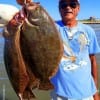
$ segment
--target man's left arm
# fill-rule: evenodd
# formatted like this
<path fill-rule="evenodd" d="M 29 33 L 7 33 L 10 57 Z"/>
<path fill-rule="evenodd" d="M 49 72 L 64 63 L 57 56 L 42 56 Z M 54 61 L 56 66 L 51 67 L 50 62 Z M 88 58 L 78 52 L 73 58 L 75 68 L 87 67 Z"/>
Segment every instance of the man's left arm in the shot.
<path fill-rule="evenodd" d="M 91 63 L 91 67 L 92 71 L 91 72 L 95 83 L 98 90 L 98 70 L 97 66 L 96 57 L 94 54 L 91 54 L 90 57 Z M 99 100 L 99 96 L 98 91 L 94 96 L 94 100 Z"/>

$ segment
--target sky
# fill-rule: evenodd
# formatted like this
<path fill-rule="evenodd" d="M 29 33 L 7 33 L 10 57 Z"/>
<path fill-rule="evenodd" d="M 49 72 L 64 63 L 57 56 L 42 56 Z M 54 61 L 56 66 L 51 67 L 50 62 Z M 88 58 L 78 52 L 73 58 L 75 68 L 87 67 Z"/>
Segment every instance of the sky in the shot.
<path fill-rule="evenodd" d="M 100 0 L 80 0 L 80 8 L 81 6 L 80 11 L 78 17 L 78 19 L 89 19 L 90 16 L 91 18 L 91 16 L 96 18 L 100 18 Z M 59 20 L 60 18 L 60 16 L 58 8 L 58 1 L 60 0 L 32 0 L 35 2 L 40 2 L 40 4 L 44 7 L 51 17 L 55 20 Z M 0 3 L 6 4 L 10 4 L 15 6 L 19 8 L 20 10 L 21 8 L 22 7 L 18 5 L 16 1 L 17 0 L 0 0 Z"/>

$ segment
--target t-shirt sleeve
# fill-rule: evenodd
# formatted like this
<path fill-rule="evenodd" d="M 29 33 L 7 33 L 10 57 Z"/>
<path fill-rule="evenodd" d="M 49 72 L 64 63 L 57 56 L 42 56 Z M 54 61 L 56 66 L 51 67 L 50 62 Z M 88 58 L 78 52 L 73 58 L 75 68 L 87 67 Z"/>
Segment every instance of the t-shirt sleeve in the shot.
<path fill-rule="evenodd" d="M 89 35 L 90 39 L 89 52 L 89 54 L 95 54 L 100 53 L 100 47 L 98 43 L 95 31 L 92 29 L 90 29 L 90 37 Z"/>

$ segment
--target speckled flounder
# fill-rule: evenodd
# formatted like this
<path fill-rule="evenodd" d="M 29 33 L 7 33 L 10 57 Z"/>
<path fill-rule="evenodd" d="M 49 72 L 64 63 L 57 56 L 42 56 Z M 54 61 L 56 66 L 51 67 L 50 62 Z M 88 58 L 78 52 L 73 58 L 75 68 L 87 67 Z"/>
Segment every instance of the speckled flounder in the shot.
<path fill-rule="evenodd" d="M 40 6 L 33 3 L 31 3 L 25 10 L 25 11 L 27 15 L 28 23 L 26 20 L 22 27 L 21 36 L 22 34 L 25 40 L 26 38 L 26 40 L 21 42 L 25 42 L 20 44 L 22 44 L 22 48 L 26 48 L 26 44 L 28 48 L 24 49 L 22 49 L 22 53 L 25 53 L 31 56 L 28 62 L 32 64 L 33 67 L 31 67 L 33 72 L 35 73 L 36 77 L 40 78 L 41 83 L 42 82 L 44 81 L 44 82 L 50 77 L 53 75 L 54 69 L 58 69 L 57 68 L 58 65 L 63 52 L 62 53 L 63 49 L 62 44 L 59 33 L 58 32 L 53 21 L 44 9 Z M 27 52 L 25 52 L 23 51 L 27 49 Z M 35 8 L 34 10 L 34 6 L 38 6 Z M 25 44 L 25 47 L 23 47 L 23 44 Z M 28 57 L 26 55 L 24 56 Z M 27 40 L 27 43 L 26 42 Z"/>
<path fill-rule="evenodd" d="M 53 21 L 46 11 L 43 8 L 43 7 L 35 3 L 31 3 L 33 2 L 30 3 L 23 7 L 22 12 L 24 12 L 25 20 L 24 18 L 23 22 L 18 25 L 17 26 L 10 23 L 7 26 L 7 28 L 5 32 L 4 31 L 5 42 L 4 55 L 5 63 L 9 78 L 17 94 L 21 100 L 23 99 L 21 98 L 27 98 L 28 100 L 32 97 L 35 97 L 31 90 L 34 88 L 39 88 L 37 89 L 47 90 L 52 88 L 53 87 L 50 82 L 49 80 L 56 72 L 58 68 L 58 65 L 62 56 L 63 52 L 63 48 L 61 39 L 59 34 Z M 12 20 L 16 20 L 17 17 L 16 18 L 17 14 Z M 19 20 L 19 19 L 17 20 L 18 22 Z"/>

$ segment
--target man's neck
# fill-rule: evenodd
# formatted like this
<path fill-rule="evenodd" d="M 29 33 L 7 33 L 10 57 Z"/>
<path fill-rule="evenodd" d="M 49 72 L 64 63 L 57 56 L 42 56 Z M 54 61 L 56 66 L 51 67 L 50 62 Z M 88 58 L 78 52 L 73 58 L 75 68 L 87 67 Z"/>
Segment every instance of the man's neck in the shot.
<path fill-rule="evenodd" d="M 71 28 L 72 27 L 76 26 L 77 24 L 77 20 L 63 20 L 64 25 Z"/>

